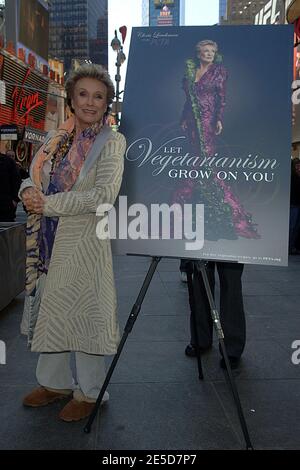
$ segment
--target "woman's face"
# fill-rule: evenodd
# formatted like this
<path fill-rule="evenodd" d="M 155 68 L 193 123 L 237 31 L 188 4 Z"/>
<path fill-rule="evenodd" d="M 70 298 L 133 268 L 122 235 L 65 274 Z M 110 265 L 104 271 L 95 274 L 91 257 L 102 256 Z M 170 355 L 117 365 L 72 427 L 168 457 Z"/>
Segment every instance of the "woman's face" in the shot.
<path fill-rule="evenodd" d="M 197 55 L 200 61 L 207 64 L 213 62 L 215 57 L 216 51 L 215 47 L 212 45 L 210 45 L 200 46 L 197 52 Z"/>
<path fill-rule="evenodd" d="M 74 89 L 73 96 L 71 101 L 74 112 L 80 126 L 83 128 L 89 127 L 97 122 L 100 122 L 107 109 L 107 89 L 106 85 L 97 79 L 89 78 L 82 78 L 76 82 Z"/>

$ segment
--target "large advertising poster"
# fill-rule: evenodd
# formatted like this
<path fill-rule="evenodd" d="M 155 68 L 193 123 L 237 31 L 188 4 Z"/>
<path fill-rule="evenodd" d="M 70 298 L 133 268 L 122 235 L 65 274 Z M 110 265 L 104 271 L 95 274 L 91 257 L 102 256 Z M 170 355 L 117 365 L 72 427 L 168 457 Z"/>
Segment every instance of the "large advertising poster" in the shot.
<path fill-rule="evenodd" d="M 293 132 L 292 136 L 293 138 L 293 142 L 300 145 L 300 23 L 297 29 L 296 28 L 297 34 L 295 32 L 294 39 L 294 81 L 292 86 L 294 91 L 293 98 Z"/>
<path fill-rule="evenodd" d="M 124 179 L 117 204 L 119 228 L 111 238 L 117 238 L 114 245 L 116 252 L 233 261 L 259 264 L 286 265 L 288 256 L 289 198 L 291 154 L 291 94 L 293 47 L 293 28 L 289 26 L 217 26 L 210 27 L 150 28 L 133 28 L 124 99 L 121 130 L 127 138 Z"/>
<path fill-rule="evenodd" d="M 34 52 L 44 59 L 48 61 L 49 30 L 49 11 L 37 0 L 20 0 L 19 27 L 19 41 Z"/>
<path fill-rule="evenodd" d="M 180 0 L 150 0 L 149 4 L 150 22 L 150 26 L 158 26 L 162 27 L 167 26 L 179 26 L 180 22 Z"/>

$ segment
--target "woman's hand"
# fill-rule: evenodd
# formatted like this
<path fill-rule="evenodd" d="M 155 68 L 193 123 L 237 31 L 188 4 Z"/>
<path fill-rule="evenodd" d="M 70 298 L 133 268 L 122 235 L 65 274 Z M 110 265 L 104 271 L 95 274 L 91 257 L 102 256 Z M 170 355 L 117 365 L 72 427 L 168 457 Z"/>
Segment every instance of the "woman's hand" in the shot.
<path fill-rule="evenodd" d="M 221 121 L 217 121 L 216 125 L 216 129 L 215 133 L 216 135 L 220 135 L 223 129 L 222 123 Z"/>
<path fill-rule="evenodd" d="M 43 212 L 44 207 L 46 199 L 46 196 L 39 190 L 35 188 L 26 188 L 21 194 L 22 201 L 27 211 L 31 213 L 42 214 Z"/>

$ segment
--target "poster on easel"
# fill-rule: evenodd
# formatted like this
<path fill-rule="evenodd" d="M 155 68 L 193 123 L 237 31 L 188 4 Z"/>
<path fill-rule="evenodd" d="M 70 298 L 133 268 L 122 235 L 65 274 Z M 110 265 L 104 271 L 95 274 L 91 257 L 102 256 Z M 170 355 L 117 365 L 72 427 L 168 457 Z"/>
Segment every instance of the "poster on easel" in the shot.
<path fill-rule="evenodd" d="M 286 25 L 278 26 L 238 26 L 133 28 L 127 72 L 120 131 L 125 135 L 127 142 L 123 182 L 111 219 L 113 223 L 112 236 L 113 248 L 116 253 L 214 260 L 281 266 L 287 265 L 288 253 L 292 103 L 291 98 L 291 85 L 293 69 L 293 27 Z"/>

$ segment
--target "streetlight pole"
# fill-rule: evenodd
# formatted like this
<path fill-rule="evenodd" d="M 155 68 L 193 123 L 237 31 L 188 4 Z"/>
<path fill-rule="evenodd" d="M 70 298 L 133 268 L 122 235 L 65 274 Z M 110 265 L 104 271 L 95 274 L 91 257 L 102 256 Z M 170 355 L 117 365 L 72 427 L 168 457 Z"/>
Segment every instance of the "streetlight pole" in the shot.
<path fill-rule="evenodd" d="M 118 51 L 117 55 L 117 59 L 115 64 L 116 66 L 116 73 L 115 77 L 116 87 L 116 123 L 118 127 L 119 125 L 120 119 L 119 115 L 120 109 L 120 83 L 121 79 L 120 70 L 121 65 L 119 59 L 118 61 L 119 53 Z"/>
<path fill-rule="evenodd" d="M 115 77 L 116 87 L 116 97 L 113 108 L 116 118 L 116 125 L 119 126 L 120 120 L 119 115 L 121 111 L 121 105 L 120 96 L 123 91 L 120 92 L 120 80 L 121 82 L 120 68 L 126 59 L 126 57 L 123 51 L 123 47 L 118 37 L 116 29 L 115 31 L 115 35 L 111 43 L 112 49 L 117 52 L 117 56 L 115 66 L 116 64 L 116 73 Z"/>

